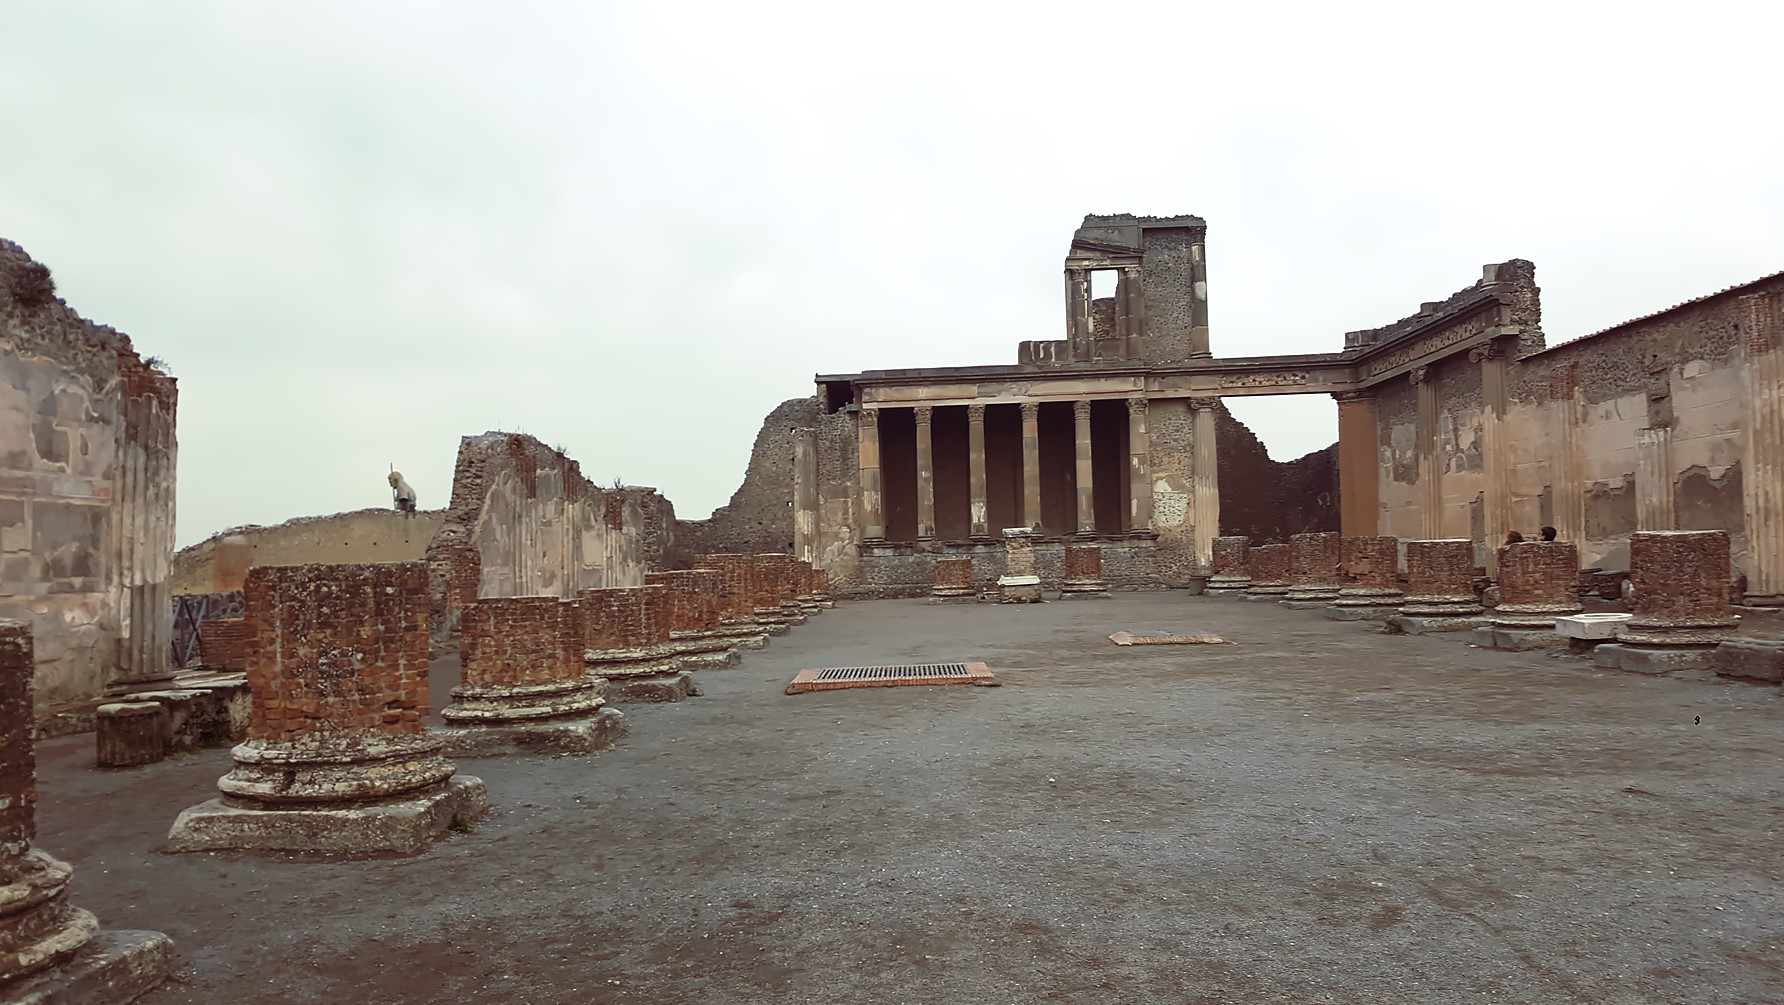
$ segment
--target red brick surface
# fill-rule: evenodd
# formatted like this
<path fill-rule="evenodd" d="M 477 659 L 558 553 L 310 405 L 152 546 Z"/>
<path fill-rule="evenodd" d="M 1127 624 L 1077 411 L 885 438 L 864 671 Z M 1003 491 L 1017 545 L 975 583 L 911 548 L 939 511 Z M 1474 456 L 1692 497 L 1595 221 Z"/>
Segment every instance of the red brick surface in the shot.
<path fill-rule="evenodd" d="M 358 565 L 263 566 L 250 570 L 244 590 L 248 631 L 244 662 L 252 703 L 249 739 L 292 742 L 317 733 L 419 733 L 427 710 L 428 626 L 428 572 L 419 562 Z"/>
<path fill-rule="evenodd" d="M 721 618 L 727 622 L 748 620 L 753 616 L 754 605 L 751 593 L 751 556 L 732 554 L 710 554 L 699 556 L 696 560 L 696 567 L 718 571 L 721 578 Z"/>
<path fill-rule="evenodd" d="M 1214 539 L 1212 545 L 1213 574 L 1217 576 L 1242 577 L 1248 575 L 1249 549 L 1249 537 L 1241 536 L 1221 536 Z"/>
<path fill-rule="evenodd" d="M 1570 542 L 1538 542 L 1516 542 L 1503 547 L 1499 554 L 1499 607 L 1524 606 L 1577 610 L 1580 606 L 1577 594 L 1578 565 L 1576 547 Z"/>
<path fill-rule="evenodd" d="M 202 665 L 209 668 L 240 672 L 245 670 L 245 654 L 248 634 L 246 618 L 214 618 L 203 621 L 199 627 L 199 646 Z"/>
<path fill-rule="evenodd" d="M 1345 586 L 1357 589 L 1398 589 L 1398 574 L 1399 556 L 1398 541 L 1394 536 L 1380 537 L 1342 537 L 1340 568 Z"/>
<path fill-rule="evenodd" d="M 646 585 L 663 587 L 668 628 L 672 632 L 707 632 L 719 628 L 723 601 L 723 573 L 708 569 L 646 573 Z"/>
<path fill-rule="evenodd" d="M 1340 536 L 1337 532 L 1319 532 L 1292 535 L 1290 539 L 1291 563 L 1290 584 L 1311 586 L 1335 585 L 1339 582 Z"/>
<path fill-rule="evenodd" d="M 1094 545 L 1086 546 L 1067 545 L 1064 554 L 1064 578 L 1069 581 L 1100 581 L 1102 577 L 1102 549 Z"/>
<path fill-rule="evenodd" d="M 1635 532 L 1631 537 L 1631 580 L 1634 590 L 1633 608 L 1637 623 L 1654 626 L 1689 626 L 1728 623 L 1731 568 L 1729 535 L 1723 531 L 1691 531 L 1687 532 Z"/>
<path fill-rule="evenodd" d="M 1407 594 L 1413 597 L 1474 597 L 1473 580 L 1475 567 L 1473 542 L 1466 539 L 1454 540 L 1411 540 L 1406 542 Z"/>
<path fill-rule="evenodd" d="M 1254 586 L 1286 586 L 1290 581 L 1292 558 L 1290 546 L 1285 544 L 1255 546 L 1248 550 L 1250 577 Z"/>
<path fill-rule="evenodd" d="M 665 598 L 666 588 L 661 585 L 630 588 L 610 588 L 578 591 L 578 601 L 584 650 L 602 651 L 635 649 L 668 643 L 669 632 Z"/>
<path fill-rule="evenodd" d="M 585 675 L 578 602 L 549 597 L 516 597 L 480 599 L 462 612 L 460 623 L 461 681 L 468 687 L 505 687 L 573 681 Z"/>

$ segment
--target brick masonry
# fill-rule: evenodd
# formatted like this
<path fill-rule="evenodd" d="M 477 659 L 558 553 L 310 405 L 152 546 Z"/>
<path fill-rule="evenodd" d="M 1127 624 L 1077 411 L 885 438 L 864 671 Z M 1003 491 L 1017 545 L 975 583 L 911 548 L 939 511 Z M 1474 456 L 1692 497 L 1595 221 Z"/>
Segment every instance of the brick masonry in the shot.
<path fill-rule="evenodd" d="M 583 647 L 588 651 L 618 651 L 643 649 L 664 645 L 669 641 L 669 622 L 666 616 L 665 586 L 597 589 L 580 591 L 577 600 L 579 604 Z"/>
<path fill-rule="evenodd" d="M 320 732 L 337 739 L 354 734 L 420 734 L 428 707 L 428 576 L 421 562 L 370 565 L 266 566 L 250 570 L 245 587 L 248 637 L 244 660 L 253 705 L 249 740 L 295 741 Z"/>
<path fill-rule="evenodd" d="M 1577 595 L 1578 566 L 1576 549 L 1571 542 L 1519 542 L 1502 547 L 1499 554 L 1499 602 L 1492 616 L 1495 624 L 1527 623 L 1553 630 L 1553 618 L 1580 612 L 1582 608 Z"/>
<path fill-rule="evenodd" d="M 1249 563 L 1250 538 L 1242 535 L 1228 535 L 1215 538 L 1212 543 L 1212 575 L 1207 585 L 1208 589 L 1218 592 L 1242 589 L 1250 585 Z"/>
<path fill-rule="evenodd" d="M 694 569 L 646 574 L 646 586 L 661 586 L 665 589 L 664 597 L 670 634 L 711 632 L 719 629 L 723 608 L 724 590 L 723 573 L 713 569 Z"/>
<path fill-rule="evenodd" d="M 1399 551 L 1397 538 L 1389 536 L 1376 537 L 1343 537 L 1341 543 L 1341 594 L 1362 595 L 1399 594 L 1398 576 Z"/>
<path fill-rule="evenodd" d="M 974 573 L 972 558 L 947 558 L 937 560 L 935 564 L 935 577 L 932 594 L 936 596 L 968 596 L 974 592 Z"/>
<path fill-rule="evenodd" d="M 1482 609 L 1473 590 L 1474 564 L 1474 545 L 1471 539 L 1448 539 L 1444 540 L 1412 540 L 1405 542 L 1405 557 L 1407 570 L 1406 601 L 1400 610 L 1403 614 L 1428 617 L 1478 615 Z"/>
<path fill-rule="evenodd" d="M 1289 599 L 1311 601 L 1336 598 L 1339 587 L 1340 535 L 1336 532 L 1316 532 L 1293 535 L 1290 539 L 1291 566 Z"/>
<path fill-rule="evenodd" d="M 1292 567 L 1291 546 L 1284 544 L 1254 546 L 1248 549 L 1248 560 L 1251 583 L 1246 592 L 1253 595 L 1281 595 L 1288 591 Z"/>
<path fill-rule="evenodd" d="M 552 684 L 580 680 L 585 674 L 578 602 L 547 597 L 483 598 L 465 609 L 460 620 L 461 683 L 466 688 L 480 689 Z"/>
<path fill-rule="evenodd" d="M 1064 576 L 1066 589 L 1092 587 L 1099 590 L 1103 588 L 1102 571 L 1102 549 L 1096 545 L 1067 545 L 1064 554 Z"/>
<path fill-rule="evenodd" d="M 1678 531 L 1670 532 L 1637 532 L 1631 535 L 1631 576 L 1634 618 L 1619 638 L 1625 644 L 1670 645 L 1708 645 L 1723 641 L 1737 624 L 1729 605 L 1731 560 L 1729 535 L 1724 531 Z"/>
<path fill-rule="evenodd" d="M 245 658 L 248 635 L 246 618 L 214 618 L 205 620 L 199 627 L 199 646 L 202 665 L 208 668 L 242 672 L 246 667 Z"/>

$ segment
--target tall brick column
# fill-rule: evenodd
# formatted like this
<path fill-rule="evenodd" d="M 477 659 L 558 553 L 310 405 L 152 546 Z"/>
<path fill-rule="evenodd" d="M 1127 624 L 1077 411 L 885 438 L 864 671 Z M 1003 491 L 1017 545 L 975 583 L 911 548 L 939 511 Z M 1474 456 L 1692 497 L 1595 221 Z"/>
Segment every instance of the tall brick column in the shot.
<path fill-rule="evenodd" d="M 1404 618 L 1446 623 L 1426 626 L 1426 629 L 1458 630 L 1478 626 L 1483 610 L 1473 589 L 1474 561 L 1474 545 L 1471 539 L 1441 539 L 1406 541 L 1407 587 L 1400 613 Z"/>
<path fill-rule="evenodd" d="M 1042 521 L 1039 455 L 1038 401 L 1024 401 L 1019 403 L 1022 426 L 1023 526 L 1032 529 L 1040 529 Z"/>
<path fill-rule="evenodd" d="M 1230 594 L 1240 592 L 1250 587 L 1252 583 L 1249 571 L 1249 536 L 1222 536 L 1215 538 L 1212 544 L 1212 576 L 1206 585 L 1206 592 L 1212 594 Z"/>
<path fill-rule="evenodd" d="M 139 931 L 101 932 L 95 915 L 73 906 L 66 897 L 73 867 L 34 847 L 36 790 L 33 727 L 34 646 L 29 624 L 0 619 L 0 894 L 0 996 L 5 1001 L 90 1003 L 104 1005 L 133 1001 L 163 980 L 171 970 L 172 942 L 160 933 Z"/>
<path fill-rule="evenodd" d="M 1292 569 L 1290 587 L 1283 603 L 1323 606 L 1337 599 L 1339 590 L 1340 536 L 1337 532 L 1317 532 L 1292 535 L 1290 539 Z"/>
<path fill-rule="evenodd" d="M 1251 584 L 1245 590 L 1246 596 L 1271 601 L 1279 600 L 1289 592 L 1293 565 L 1291 547 L 1286 544 L 1272 544 L 1247 548 Z"/>
<path fill-rule="evenodd" d="M 1385 619 L 1396 613 L 1402 596 L 1398 579 L 1399 551 L 1397 538 L 1389 536 L 1346 537 L 1341 538 L 1340 553 L 1341 586 L 1338 597 L 1328 615 L 1338 620 Z"/>
<path fill-rule="evenodd" d="M 422 851 L 457 814 L 475 816 L 488 806 L 482 781 L 456 774 L 439 738 L 426 731 L 421 720 L 428 708 L 428 569 L 421 562 L 359 565 L 261 566 L 249 571 L 244 592 L 249 635 L 244 661 L 252 705 L 248 739 L 233 749 L 234 769 L 218 781 L 222 798 L 188 809 L 176 821 L 168 842 L 174 851 L 238 848 L 356 853 Z"/>
<path fill-rule="evenodd" d="M 442 732 L 450 753 L 460 756 L 543 750 L 584 753 L 608 746 L 621 729 L 617 713 L 603 713 L 605 682 L 586 673 L 578 603 L 551 597 L 512 597 L 480 599 L 465 609 L 460 618 L 461 680 L 452 692 L 453 702 L 440 713 L 451 728 Z"/>
<path fill-rule="evenodd" d="M 1578 595 L 1578 565 L 1576 548 L 1571 542 L 1518 542 L 1501 548 L 1498 555 L 1499 603 L 1488 615 L 1490 627 L 1476 629 L 1472 641 L 1480 646 L 1513 651 L 1562 645 L 1566 642 L 1556 631 L 1556 619 L 1583 611 Z"/>
<path fill-rule="evenodd" d="M 1676 531 L 1672 532 L 1635 532 L 1630 541 L 1634 617 L 1622 630 L 1615 645 L 1599 646 L 1594 652 L 1594 663 L 1600 666 L 1643 672 L 1657 672 L 1708 667 L 1710 652 L 1738 626 L 1729 603 L 1731 572 L 1730 541 L 1726 531 Z"/>
<path fill-rule="evenodd" d="M 932 438 L 932 423 L 933 407 L 924 405 L 913 408 L 916 426 L 917 502 L 917 537 L 919 541 L 932 541 L 936 532 L 934 498 L 934 480 Z"/>
<path fill-rule="evenodd" d="M 1341 514 L 1341 531 L 1347 537 L 1367 537 L 1375 535 L 1379 525 L 1379 431 L 1376 399 L 1371 391 L 1335 393 L 1339 416 L 1339 498 Z"/>
<path fill-rule="evenodd" d="M 1064 572 L 1061 599 L 1076 597 L 1107 597 L 1107 588 L 1102 576 L 1102 548 L 1097 544 L 1066 545 L 1063 560 Z"/>
<path fill-rule="evenodd" d="M 766 622 L 758 620 L 756 612 L 753 556 L 734 554 L 710 554 L 696 557 L 696 566 L 719 571 L 722 583 L 720 614 L 721 631 L 743 638 L 759 640 L 757 644 L 741 646 L 745 648 L 761 648 L 766 636 L 785 634 L 789 628 L 778 616 Z"/>

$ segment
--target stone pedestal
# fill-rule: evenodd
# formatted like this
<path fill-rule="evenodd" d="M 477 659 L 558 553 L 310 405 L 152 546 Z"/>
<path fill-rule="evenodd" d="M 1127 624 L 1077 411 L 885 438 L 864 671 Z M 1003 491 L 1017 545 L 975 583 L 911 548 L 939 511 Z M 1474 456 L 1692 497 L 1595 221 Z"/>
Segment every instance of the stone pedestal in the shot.
<path fill-rule="evenodd" d="M 695 569 L 646 574 L 646 585 L 664 587 L 669 621 L 669 648 L 680 660 L 683 669 L 713 669 L 735 665 L 739 659 L 737 649 L 747 647 L 739 641 L 739 632 L 728 630 L 722 621 L 722 574 L 715 570 Z M 755 649 L 761 647 L 762 635 L 749 633 Z"/>
<path fill-rule="evenodd" d="M 1728 638 L 1737 624 L 1729 605 L 1730 543 L 1725 531 L 1642 531 L 1630 536 L 1631 576 L 1634 592 L 1634 616 L 1619 635 L 1617 645 L 1600 646 L 1594 654 L 1595 666 L 1641 672 L 1663 672 L 1679 669 L 1709 668 L 1711 651 Z"/>
<path fill-rule="evenodd" d="M 218 781 L 221 797 L 182 812 L 169 832 L 169 851 L 237 849 L 345 854 L 412 853 L 422 851 L 457 819 L 474 819 L 488 808 L 488 797 L 480 780 L 455 774 L 455 765 L 443 755 L 443 741 L 423 728 L 427 697 L 429 592 L 426 568 L 421 562 L 371 565 L 256 567 L 247 576 L 246 600 L 251 633 L 245 656 L 252 706 L 248 740 L 233 749 L 234 769 Z"/>
<path fill-rule="evenodd" d="M 1240 593 L 1248 589 L 1252 584 L 1249 568 L 1249 538 L 1244 536 L 1223 536 L 1214 538 L 1212 545 L 1212 574 L 1203 591 L 1210 595 L 1230 595 Z"/>
<path fill-rule="evenodd" d="M 939 603 L 956 602 L 975 599 L 973 563 L 971 558 L 945 558 L 936 560 L 933 585 L 930 593 L 932 602 Z"/>
<path fill-rule="evenodd" d="M 1061 595 L 1062 599 L 1108 598 L 1107 588 L 1102 576 L 1102 550 L 1099 545 L 1067 545 L 1064 554 L 1064 576 Z"/>
<path fill-rule="evenodd" d="M 1472 642 L 1485 647 L 1516 651 L 1565 645 L 1565 639 L 1556 632 L 1555 619 L 1583 611 L 1577 592 L 1578 566 L 1576 548 L 1571 542 L 1518 542 L 1502 548 L 1499 555 L 1499 601 L 1489 616 L 1489 627 L 1475 631 Z"/>
<path fill-rule="evenodd" d="M 165 979 L 171 970 L 172 943 L 165 936 L 154 932 L 100 932 L 96 916 L 73 906 L 66 897 L 73 868 L 35 847 L 35 761 L 32 737 L 34 649 L 28 624 L 0 620 L 0 1002 L 58 1002 L 118 1005 L 134 1000 Z"/>
<path fill-rule="evenodd" d="M 164 759 L 169 745 L 169 713 L 162 704 L 151 701 L 108 703 L 98 707 L 96 714 L 96 764 L 101 767 L 124 767 L 158 762 Z"/>
<path fill-rule="evenodd" d="M 1002 530 L 1006 552 L 1005 573 L 999 581 L 1001 603 L 1034 603 L 1042 601 L 1039 576 L 1035 573 L 1034 550 L 1034 531 L 1028 528 L 1007 528 Z"/>
<path fill-rule="evenodd" d="M 1340 535 L 1335 532 L 1294 534 L 1290 539 L 1291 571 L 1290 587 L 1282 601 L 1283 606 L 1302 608 L 1321 608 L 1336 600 L 1339 592 Z"/>
<path fill-rule="evenodd" d="M 1292 572 L 1292 555 L 1290 546 L 1285 544 L 1273 544 L 1248 548 L 1249 574 L 1251 585 L 1244 591 L 1247 599 L 1273 603 L 1282 599 L 1289 591 Z"/>
<path fill-rule="evenodd" d="M 1340 568 L 1342 583 L 1337 600 L 1327 612 L 1327 616 L 1336 620 L 1385 620 L 1397 613 L 1402 597 L 1398 582 L 1399 549 L 1397 539 L 1390 536 L 1342 537 L 1340 552 Z"/>
<path fill-rule="evenodd" d="M 1405 541 L 1407 584 L 1398 614 L 1388 619 L 1389 630 L 1406 634 L 1466 630 L 1485 626 L 1487 622 L 1473 587 L 1474 569 L 1474 545 L 1470 539 L 1437 539 Z"/>
<path fill-rule="evenodd" d="M 438 731 L 447 753 L 458 756 L 547 751 L 585 753 L 611 744 L 612 722 L 595 720 L 604 705 L 605 680 L 587 676 L 577 602 L 547 596 L 479 599 L 460 614 L 461 682 L 452 692 L 453 702 L 440 712 L 449 728 Z"/>

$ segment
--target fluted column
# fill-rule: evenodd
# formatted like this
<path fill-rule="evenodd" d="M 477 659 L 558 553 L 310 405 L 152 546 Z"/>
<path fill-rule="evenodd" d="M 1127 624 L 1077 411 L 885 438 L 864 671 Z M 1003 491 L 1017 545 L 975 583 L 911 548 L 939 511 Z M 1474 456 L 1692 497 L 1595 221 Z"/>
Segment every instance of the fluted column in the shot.
<path fill-rule="evenodd" d="M 1425 539 L 1441 539 L 1443 528 L 1442 460 L 1439 435 L 1440 405 L 1435 377 L 1427 367 L 1418 367 L 1408 375 L 1416 388 L 1417 406 L 1416 435 L 1418 448 L 1419 488 L 1421 523 Z"/>
<path fill-rule="evenodd" d="M 986 406 L 982 404 L 968 404 L 969 428 L 970 531 L 970 536 L 975 539 L 989 537 L 984 419 Z"/>
<path fill-rule="evenodd" d="M 1548 429 L 1550 439 L 1548 480 L 1553 492 L 1553 524 L 1558 528 L 1560 539 L 1579 542 L 1585 540 L 1584 473 L 1580 440 L 1581 420 L 1581 402 L 1577 390 L 1577 366 L 1569 365 L 1550 373 Z"/>
<path fill-rule="evenodd" d="M 1026 528 L 1035 529 L 1041 526 L 1041 499 L 1039 457 L 1038 402 L 1024 401 L 1019 404 L 1022 424 L 1023 524 Z"/>
<path fill-rule="evenodd" d="M 1129 420 L 1130 494 L 1131 499 L 1129 529 L 1135 532 L 1147 532 L 1151 530 L 1153 484 L 1151 475 L 1148 424 L 1148 401 L 1143 395 L 1127 398 Z"/>
<path fill-rule="evenodd" d="M 863 541 L 876 542 L 885 540 L 885 531 L 881 481 L 878 421 L 878 408 L 862 407 L 858 416 L 858 474 L 861 514 L 861 533 Z"/>
<path fill-rule="evenodd" d="M 1740 298 L 1745 311 L 1743 330 L 1747 369 L 1747 408 L 1743 468 L 1743 482 L 1749 570 L 1746 602 L 1753 605 L 1784 606 L 1784 316 L 1777 294 L 1754 294 Z"/>
<path fill-rule="evenodd" d="M 1484 410 L 1481 437 L 1482 467 L 1486 485 L 1482 500 L 1484 538 L 1492 547 L 1487 549 L 1487 566 L 1490 575 L 1496 575 L 1496 544 L 1504 540 L 1513 523 L 1512 508 L 1510 438 L 1505 426 L 1505 415 L 1509 405 L 1507 382 L 1507 351 L 1503 345 L 1490 341 L 1470 350 L 1469 359 L 1480 366 Z"/>
<path fill-rule="evenodd" d="M 1671 430 L 1668 426 L 1637 429 L 1636 473 L 1635 486 L 1637 509 L 1637 529 L 1644 531 L 1669 531 L 1675 529 L 1675 515 L 1671 455 Z"/>
<path fill-rule="evenodd" d="M 1141 268 L 1131 266 L 1123 269 L 1122 291 L 1127 313 L 1127 326 L 1128 334 L 1125 359 L 1141 359 L 1145 351 L 1144 338 L 1147 332 Z"/>
<path fill-rule="evenodd" d="M 1068 313 L 1068 337 L 1073 359 L 1089 359 L 1092 334 L 1092 315 L 1090 278 L 1088 270 L 1080 268 L 1069 268 L 1066 274 L 1066 282 Z"/>
<path fill-rule="evenodd" d="M 1094 504 L 1091 428 L 1091 403 L 1088 399 L 1073 402 L 1075 421 L 1077 516 L 1077 530 L 1080 535 L 1094 535 L 1096 531 Z"/>
<path fill-rule="evenodd" d="M 917 498 L 917 537 L 919 541 L 933 540 L 935 536 L 934 485 L 932 439 L 932 406 L 916 406 L 914 410 L 916 427 Z"/>
<path fill-rule="evenodd" d="M 1211 570 L 1213 561 L 1213 539 L 1220 535 L 1220 504 L 1218 478 L 1218 453 L 1216 411 L 1220 401 L 1217 397 L 1197 397 L 1189 400 L 1194 413 L 1193 426 L 1192 518 L 1197 565 L 1204 570 Z"/>
<path fill-rule="evenodd" d="M 1191 263 L 1191 280 L 1192 284 L 1190 353 L 1192 357 L 1211 357 L 1209 328 L 1208 293 L 1205 248 L 1204 239 L 1198 234 L 1190 245 Z"/>

